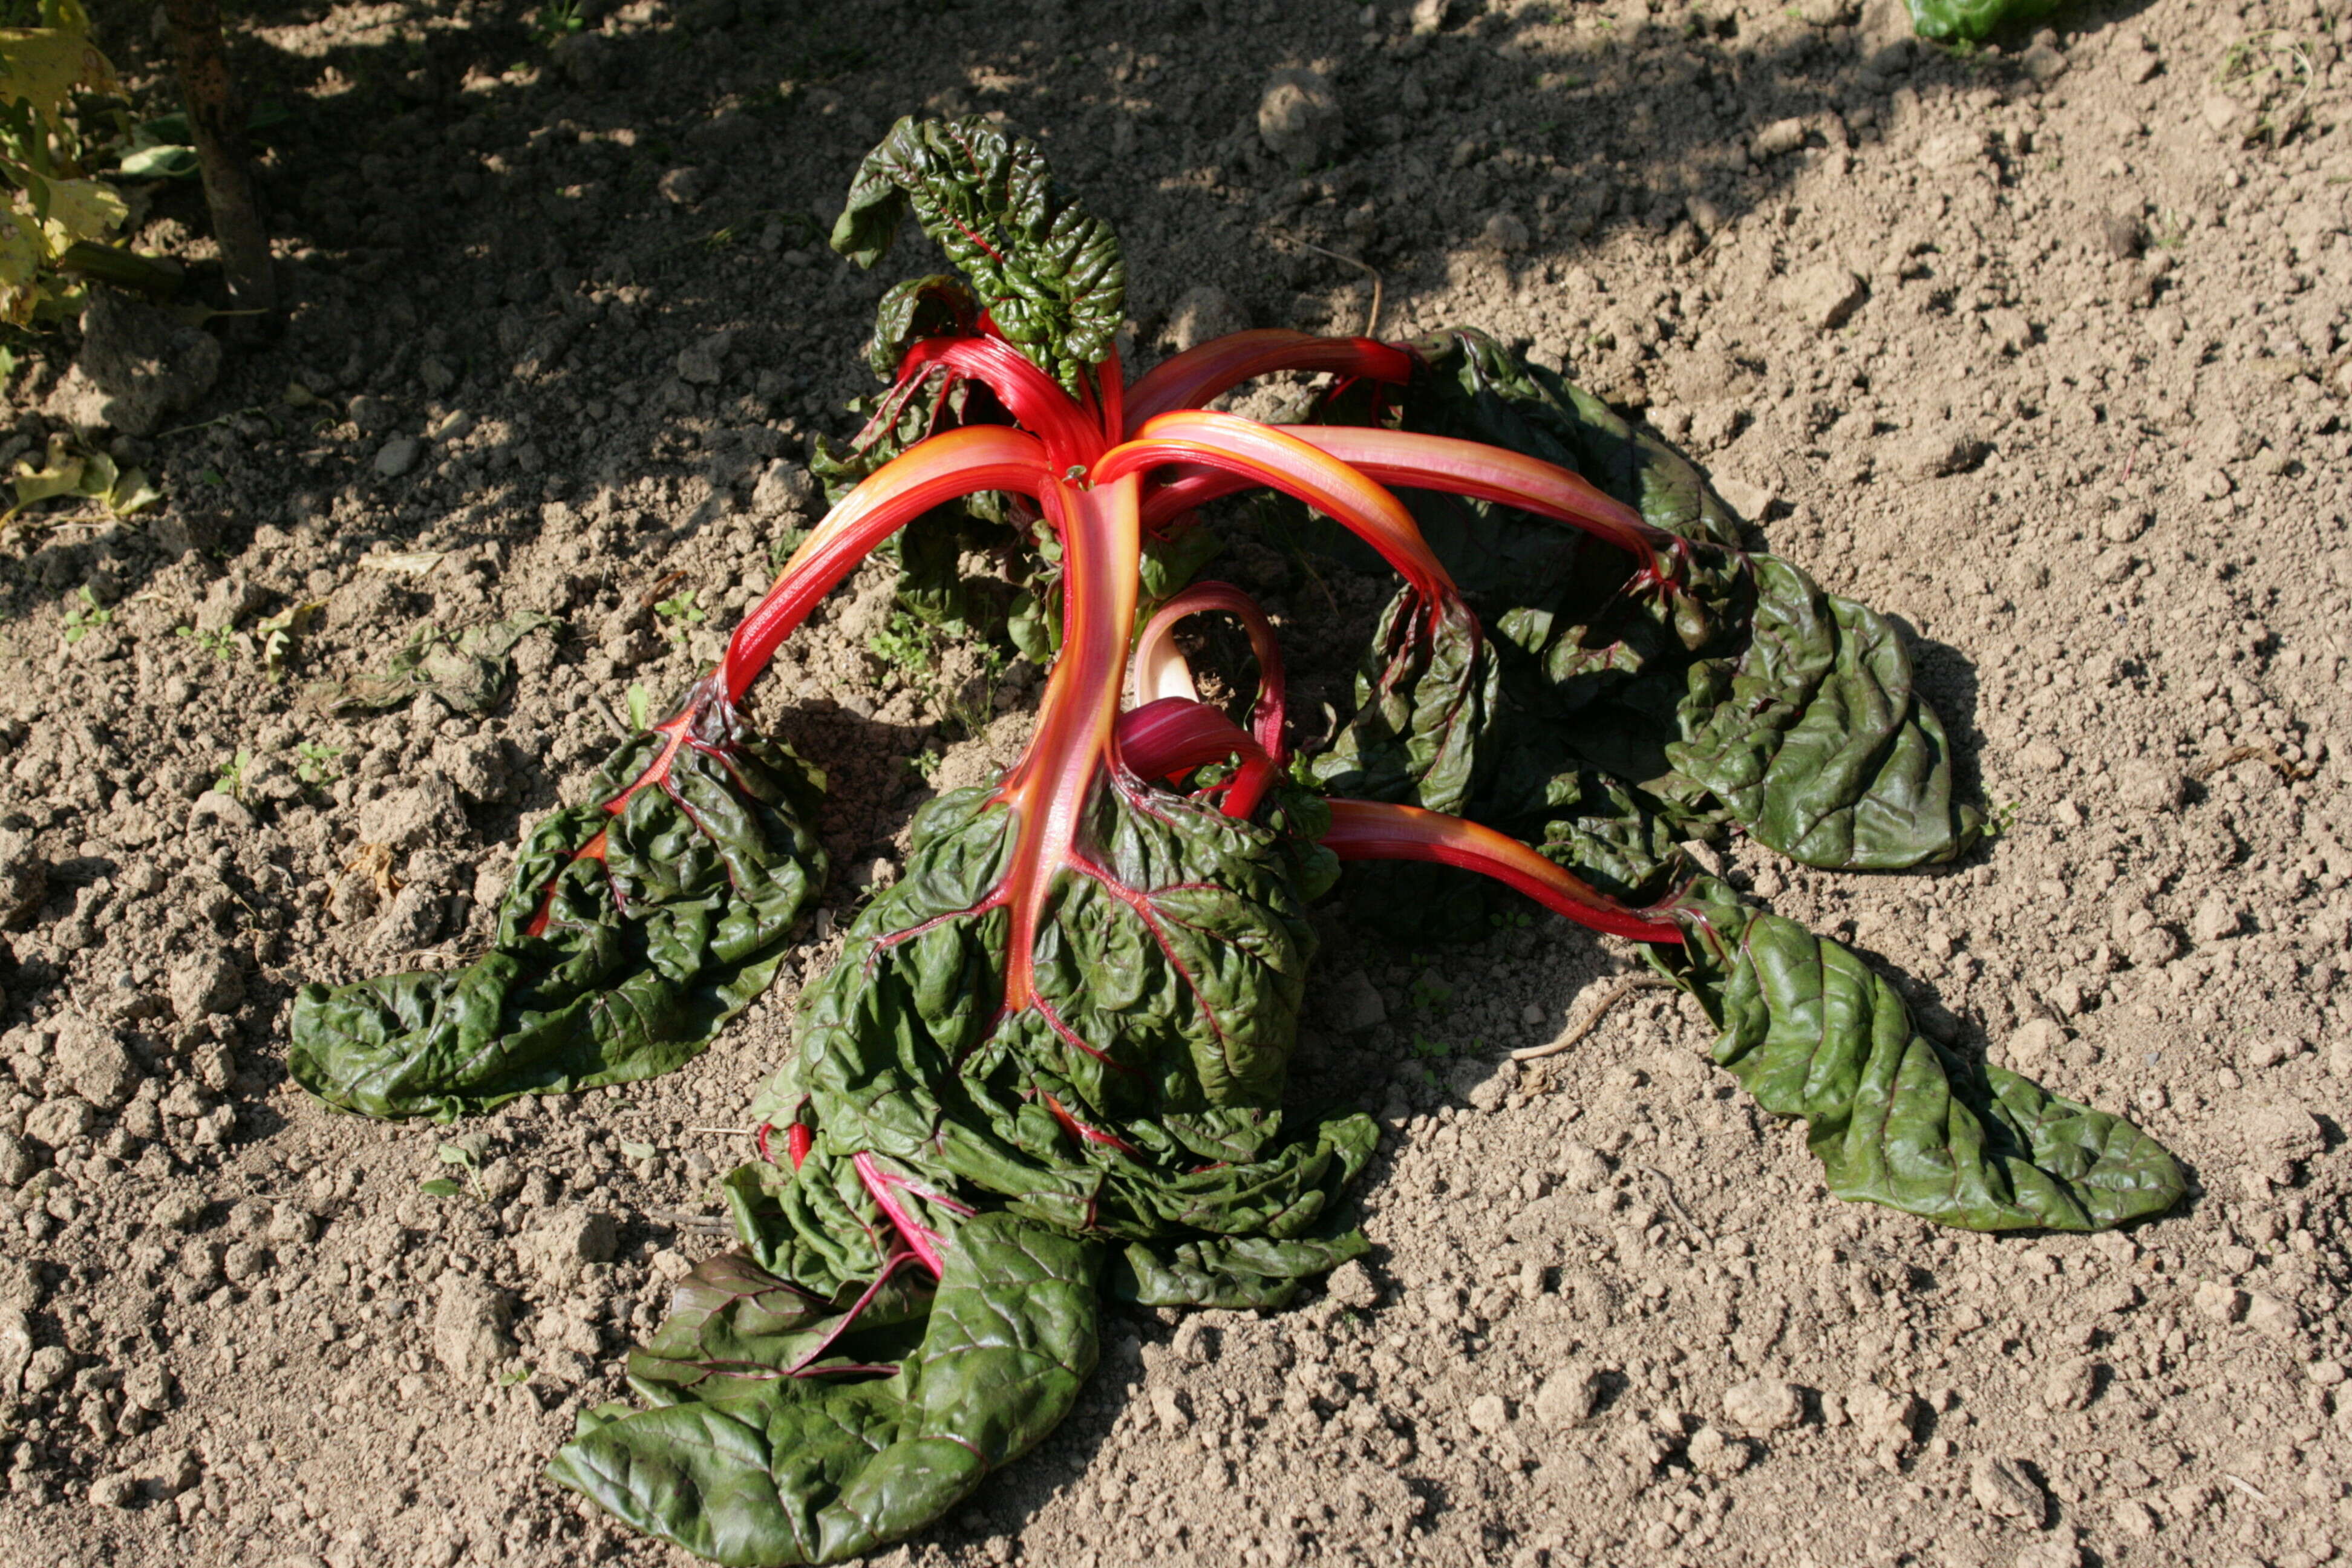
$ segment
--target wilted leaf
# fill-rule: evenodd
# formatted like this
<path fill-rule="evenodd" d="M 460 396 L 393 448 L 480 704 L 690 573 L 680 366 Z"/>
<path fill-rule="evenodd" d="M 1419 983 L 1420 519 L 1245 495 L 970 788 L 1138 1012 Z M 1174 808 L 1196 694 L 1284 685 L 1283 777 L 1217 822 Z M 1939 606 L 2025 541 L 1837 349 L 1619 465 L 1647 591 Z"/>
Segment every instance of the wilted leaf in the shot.
<path fill-rule="evenodd" d="M 769 1566 L 837 1562 L 864 1553 L 940 1517 L 993 1470 L 1029 1449 L 1066 1415 L 1098 1356 L 1097 1284 L 1101 1247 L 1001 1213 L 970 1218 L 948 1240 L 937 1290 L 872 1302 L 838 1345 L 845 1371 L 783 1372 L 847 1314 L 844 1301 L 814 1300 L 740 1258 L 707 1264 L 679 1290 L 677 1310 L 649 1350 L 632 1359 L 632 1377 L 657 1407 L 634 1415 L 619 1405 L 585 1411 L 549 1473 L 628 1523 L 710 1559 Z"/>
<path fill-rule="evenodd" d="M 1783 918 L 1749 910 L 1726 885 L 1708 879 L 1696 886 L 1685 900 L 1704 915 L 1706 938 L 1665 961 L 1723 1030 L 1713 1053 L 1769 1112 L 1804 1119 L 1830 1191 L 1845 1199 L 1869 1201 L 1968 1229 L 2101 1229 L 2170 1208 L 2186 1192 L 2186 1178 L 2170 1154 L 2123 1119 L 2067 1101 L 2002 1068 L 1962 1061 L 1918 1033 L 1894 986 L 1849 951 Z"/>
<path fill-rule="evenodd" d="M 331 713 L 387 709 L 411 701 L 419 692 L 429 689 L 461 711 L 478 713 L 495 708 L 505 698 L 514 678 L 510 656 L 515 646 L 530 632 L 562 626 L 555 616 L 524 610 L 499 621 L 481 624 L 454 634 L 428 624 L 415 628 L 407 643 L 383 671 L 315 683 L 305 693 L 303 703 L 316 711 Z"/>
<path fill-rule="evenodd" d="M 1459 815 L 1470 807 L 1482 758 L 1497 718 L 1500 678 L 1475 618 L 1459 600 L 1430 605 L 1409 584 L 1385 610 L 1356 689 L 1359 712 L 1310 764 L 1311 776 L 1322 786 L 1341 795 L 1402 802 Z"/>
<path fill-rule="evenodd" d="M 1863 605 L 1823 594 L 1803 574 L 1772 555 L 1748 558 L 1753 594 L 1744 642 L 1733 657 L 1695 661 L 1679 714 L 1684 739 L 1664 748 L 1677 773 L 1709 791 L 1761 843 L 1806 864 L 1847 868 L 1900 868 L 1951 858 L 1975 842 L 1981 816 L 1954 801 L 1950 748 L 1939 720 L 1916 695 L 1908 653 L 1892 624 Z"/>
<path fill-rule="evenodd" d="M 41 501 L 80 492 L 88 465 L 87 458 L 73 450 L 68 437 L 62 432 L 50 435 L 43 462 L 37 468 L 29 459 L 18 462 L 13 484 L 18 510 Z"/>
<path fill-rule="evenodd" d="M 1809 864 L 1839 868 L 1898 868 L 1949 859 L 1975 842 L 1979 814 L 1955 800 L 1949 748 L 1938 718 L 1916 697 L 1908 652 L 1892 624 L 1864 606 L 1825 594 L 1785 561 L 1740 550 L 1741 528 L 1687 461 L 1557 376 L 1511 356 L 1482 333 L 1453 330 L 1420 344 L 1426 366 L 1400 404 L 1407 427 L 1496 445 L 1574 469 L 1665 531 L 1691 539 L 1677 589 L 1642 588 L 1634 574 L 1647 564 L 1570 527 L 1496 504 L 1417 491 L 1406 497 L 1448 570 L 1456 572 L 1500 651 L 1500 704 L 1514 712 L 1510 724 L 1469 735 L 1474 787 L 1449 809 L 1534 838 L 1573 833 L 1540 804 L 1570 776 L 1598 770 L 1642 792 L 1641 810 L 1664 814 L 1684 837 L 1728 817 L 1771 847 Z"/>
<path fill-rule="evenodd" d="M 446 558 L 446 552 L 372 552 L 359 557 L 357 564 L 363 569 L 412 577 L 423 577 Z"/>
<path fill-rule="evenodd" d="M 698 743 L 677 748 L 665 778 L 630 792 L 665 749 L 661 732 L 640 735 L 616 751 L 598 778 L 591 803 L 555 812 L 523 846 L 488 954 L 460 970 L 400 973 L 335 988 L 304 986 L 292 1011 L 289 1069 L 303 1086 L 332 1104 L 378 1116 L 453 1116 L 535 1092 L 565 1091 L 655 1076 L 690 1058 L 770 982 L 791 932 L 823 882 L 824 857 L 803 825 L 822 780 L 785 747 L 756 736 L 721 702 L 694 709 Z M 626 796 L 617 814 L 604 805 Z"/>

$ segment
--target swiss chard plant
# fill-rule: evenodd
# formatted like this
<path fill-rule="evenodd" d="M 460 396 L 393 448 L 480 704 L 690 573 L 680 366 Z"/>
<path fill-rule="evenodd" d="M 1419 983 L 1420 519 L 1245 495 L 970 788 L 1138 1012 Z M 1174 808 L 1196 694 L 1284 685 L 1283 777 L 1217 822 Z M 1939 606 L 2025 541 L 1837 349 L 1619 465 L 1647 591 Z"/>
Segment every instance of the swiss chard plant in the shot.
<path fill-rule="evenodd" d="M 975 120 L 901 121 L 861 168 L 834 245 L 871 265 L 910 215 L 960 268 L 887 294 L 870 356 L 890 384 L 863 432 L 823 466 L 838 496 L 706 676 L 526 843 L 488 953 L 466 969 L 303 990 L 293 1018 L 292 1069 L 323 1100 L 375 1116 L 439 1115 L 663 1072 L 691 1056 L 768 984 L 827 873 L 807 822 L 821 775 L 748 721 L 745 699 L 780 645 L 866 555 L 895 542 L 908 600 L 937 621 L 968 610 L 940 540 L 985 523 L 1034 549 L 1025 624 L 1053 658 L 1025 753 L 994 783 L 940 795 L 919 813 L 902 875 L 856 915 L 838 961 L 799 996 L 794 1049 L 756 1106 L 761 1155 L 723 1180 L 740 1245 L 696 1268 L 628 1374 L 641 1403 L 588 1412 L 552 1473 L 634 1525 L 730 1564 L 837 1562 L 923 1527 L 1058 1422 L 1096 1361 L 1100 1302 L 1269 1308 L 1367 1245 L 1345 1202 L 1377 1139 L 1365 1114 L 1296 1115 L 1284 1095 L 1316 941 L 1307 910 L 1340 876 L 1430 879 L 1422 907 L 1444 910 L 1465 868 L 1647 952 L 1720 1026 L 1714 1055 L 1773 1113 L 1804 1119 L 1831 1190 L 1969 1228 L 2097 1228 L 2165 1209 L 2184 1189 L 2172 1159 L 2125 1122 L 1949 1052 L 1916 1031 L 1899 995 L 1853 954 L 1693 872 L 1675 846 L 1733 826 L 1809 865 L 1893 868 L 1950 859 L 1975 842 L 1976 816 L 1954 802 L 1949 749 L 1891 625 L 1757 549 L 1685 461 L 1573 387 L 1467 331 L 1410 345 L 1252 331 L 1197 347 L 1128 384 L 1115 349 L 1124 272 L 1111 231 L 1055 187 L 1035 147 Z M 1243 492 L 1278 498 L 1257 521 L 1385 565 L 1401 582 L 1364 655 L 1356 714 L 1310 754 L 1295 754 L 1276 619 L 1231 584 L 1179 582 L 1205 505 Z M 1258 673 L 1240 718 L 1202 700 L 1174 628 L 1212 613 L 1241 624 Z M 1225 391 L 1277 370 L 1332 377 L 1307 418 L 1277 426 L 1205 409 Z"/>

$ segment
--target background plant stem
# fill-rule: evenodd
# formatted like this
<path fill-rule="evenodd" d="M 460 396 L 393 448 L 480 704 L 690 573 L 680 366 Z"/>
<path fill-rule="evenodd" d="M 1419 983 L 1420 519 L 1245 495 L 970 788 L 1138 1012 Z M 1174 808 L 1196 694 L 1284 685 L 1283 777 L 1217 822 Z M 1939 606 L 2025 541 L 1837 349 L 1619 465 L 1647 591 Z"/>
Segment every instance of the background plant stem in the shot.
<path fill-rule="evenodd" d="M 188 113 L 203 183 L 233 307 L 273 310 L 277 295 L 267 234 L 262 223 L 249 166 L 245 111 L 234 89 L 223 45 L 217 0 L 163 0 L 172 48 Z"/>

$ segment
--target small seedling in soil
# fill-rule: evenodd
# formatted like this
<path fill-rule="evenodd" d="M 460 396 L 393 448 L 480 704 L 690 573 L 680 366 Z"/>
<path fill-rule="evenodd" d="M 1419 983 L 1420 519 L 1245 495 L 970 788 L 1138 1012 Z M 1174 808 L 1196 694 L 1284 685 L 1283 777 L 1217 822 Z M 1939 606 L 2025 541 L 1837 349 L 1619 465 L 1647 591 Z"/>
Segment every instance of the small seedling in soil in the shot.
<path fill-rule="evenodd" d="M 654 605 L 655 613 L 669 625 L 667 636 L 676 647 L 684 648 L 692 627 L 704 624 L 708 619 L 707 613 L 697 605 L 695 591 L 687 590 Z"/>
<path fill-rule="evenodd" d="M 534 37 L 543 47 L 551 47 L 562 38 L 580 32 L 587 26 L 587 19 L 579 0 L 552 0 L 533 14 L 531 24 Z"/>
<path fill-rule="evenodd" d="M 340 759 L 343 750 L 315 742 L 304 741 L 296 743 L 294 771 L 299 781 L 316 789 L 330 784 L 341 776 Z"/>
<path fill-rule="evenodd" d="M 1577 923 L 1633 942 L 1720 1026 L 1713 1055 L 1769 1113 L 1804 1119 L 1829 1191 L 1969 1229 L 2098 1229 L 2168 1208 L 2186 1188 L 2179 1165 L 2131 1125 L 1948 1052 L 1916 1028 L 1900 994 L 1850 951 L 1747 903 L 1677 847 L 1731 830 L 1811 866 L 1897 870 L 1969 853 L 1980 837 L 1895 626 L 1762 549 L 1684 459 L 1578 389 L 1468 330 L 1404 344 L 1255 331 L 1199 345 L 1128 383 L 1113 342 L 1124 315 L 1124 260 L 1108 225 L 1057 191 L 1037 147 L 980 119 L 900 121 L 860 169 L 833 244 L 871 266 L 911 215 L 958 268 L 884 294 L 867 360 L 888 384 L 856 438 L 817 464 L 835 501 L 707 671 L 522 846 L 489 952 L 468 968 L 302 988 L 292 1013 L 291 1073 L 331 1103 L 375 1116 L 449 1115 L 670 1071 L 766 989 L 824 887 L 816 767 L 753 728 L 743 703 L 782 643 L 862 561 L 897 536 L 905 609 L 952 599 L 966 536 L 1019 563 L 1026 602 L 1006 628 L 1051 662 L 1025 752 L 995 780 L 931 799 L 912 821 L 902 875 L 859 908 L 831 968 L 799 992 L 793 1052 L 752 1108 L 759 1155 L 722 1181 L 740 1246 L 696 1266 L 628 1373 L 649 1406 L 587 1409 L 551 1473 L 638 1529 L 737 1564 L 842 1561 L 926 1527 L 1059 1423 L 1097 1359 L 1104 1297 L 1146 1308 L 1270 1309 L 1368 1246 L 1344 1202 L 1379 1142 L 1354 1085 L 1334 1084 L 1320 1115 L 1284 1103 L 1317 940 L 1308 909 L 1349 876 L 1360 915 L 1450 939 L 1491 929 L 1483 878 Z M 1188 579 L 1239 495 L 1269 496 L 1260 526 L 1402 580 L 1365 648 L 1354 716 L 1306 749 L 1288 721 L 1280 627 L 1238 586 Z M 1205 701 L 1176 629 L 1212 614 L 1241 626 L 1256 668 L 1228 710 Z M 1244 382 L 1281 372 L 1333 377 L 1298 422 L 1276 426 L 1205 409 Z"/>
<path fill-rule="evenodd" d="M 436 1146 L 436 1160 L 446 1167 L 453 1167 L 464 1172 L 464 1181 L 446 1177 L 431 1178 L 420 1183 L 418 1191 L 437 1197 L 457 1196 L 469 1187 L 477 1199 L 487 1201 L 488 1194 L 480 1174 L 478 1155 L 462 1143 L 444 1142 Z"/>
<path fill-rule="evenodd" d="M 229 761 L 224 763 L 216 775 L 213 787 L 215 792 L 239 801 L 246 799 L 246 777 L 252 760 L 250 749 L 239 748 Z"/>
<path fill-rule="evenodd" d="M 68 605 L 61 614 L 62 639 L 68 645 L 77 644 L 92 630 L 110 624 L 114 618 L 113 612 L 101 605 L 94 590 L 86 584 L 78 590 L 79 605 Z"/>
<path fill-rule="evenodd" d="M 174 635 L 192 641 L 225 663 L 235 658 L 240 641 L 240 635 L 231 628 L 223 627 L 209 631 L 201 631 L 190 626 L 183 626 L 174 628 Z"/>
<path fill-rule="evenodd" d="M 922 688 L 934 669 L 932 632 L 907 612 L 895 612 L 885 628 L 869 636 L 867 649 L 908 684 Z"/>

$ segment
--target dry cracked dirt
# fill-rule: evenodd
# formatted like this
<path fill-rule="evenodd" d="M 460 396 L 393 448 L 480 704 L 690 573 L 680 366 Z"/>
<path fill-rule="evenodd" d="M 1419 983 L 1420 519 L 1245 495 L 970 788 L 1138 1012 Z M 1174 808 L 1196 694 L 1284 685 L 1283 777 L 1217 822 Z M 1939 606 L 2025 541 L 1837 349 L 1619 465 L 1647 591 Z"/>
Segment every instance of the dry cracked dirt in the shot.
<path fill-rule="evenodd" d="M 830 770 L 828 911 L 766 999 L 673 1078 L 446 1126 L 373 1126 L 311 1103 L 283 1073 L 292 987 L 470 952 L 520 837 L 615 742 L 637 689 L 659 701 L 702 667 L 812 511 L 808 442 L 846 430 L 874 297 L 927 263 L 911 242 L 868 277 L 820 245 L 857 158 L 902 111 L 1003 111 L 1126 238 L 1133 363 L 1232 323 L 1360 330 L 1380 273 L 1382 335 L 1481 324 L 1648 419 L 1823 584 L 1898 614 L 1999 835 L 1956 867 L 1908 877 L 1824 876 L 1730 843 L 1721 858 L 1753 896 L 1874 955 L 1942 1037 L 2142 1121 L 2195 1168 L 2193 1201 L 2125 1235 L 1977 1237 L 1828 1199 L 1797 1133 L 1752 1111 L 1679 1005 L 1640 991 L 1571 1050 L 1516 1069 L 1503 1054 L 1557 1036 L 1627 955 L 1549 921 L 1416 952 L 1330 914 L 1300 1075 L 1357 1097 L 1388 1129 L 1365 1191 L 1374 1252 L 1288 1312 L 1114 1316 L 1100 1372 L 1062 1429 L 888 1564 L 1718 1564 L 2313 1568 L 2352 1546 L 2346 1104 L 2352 1084 L 2351 483 L 2352 136 L 2335 0 L 2081 5 L 1974 52 L 1918 46 L 1887 10 L 1843 0 L 1002 3 L 997 0 L 585 0 L 578 8 L 262 2 L 231 27 L 244 79 L 289 110 L 261 158 L 289 304 L 278 331 L 107 304 L 6 383 L 8 463 L 77 426 L 158 479 L 166 502 L 127 523 L 50 505 L 0 538 L 0 1561 L 44 1567 L 681 1563 L 550 1486 L 540 1468 L 692 1259 L 725 1244 L 710 1179 L 748 1154 L 741 1110 L 863 893 L 893 877 L 909 809 L 1012 754 L 1037 672 L 894 642 L 884 576 L 846 587 L 765 685 L 761 714 Z M 1240 545 L 1226 563 L 1312 648 L 1371 616 L 1387 584 Z M 212 254 L 193 189 L 144 198 L 136 240 L 203 269 Z M 163 103 L 147 16 L 114 6 L 103 38 L 151 113 Z M 1307 659 L 1297 712 L 1347 699 L 1343 661 Z"/>

